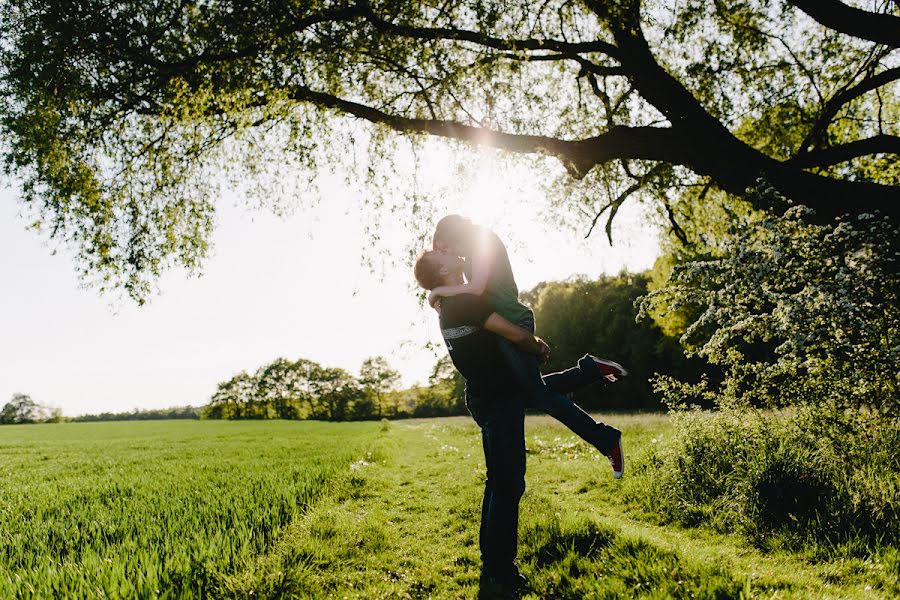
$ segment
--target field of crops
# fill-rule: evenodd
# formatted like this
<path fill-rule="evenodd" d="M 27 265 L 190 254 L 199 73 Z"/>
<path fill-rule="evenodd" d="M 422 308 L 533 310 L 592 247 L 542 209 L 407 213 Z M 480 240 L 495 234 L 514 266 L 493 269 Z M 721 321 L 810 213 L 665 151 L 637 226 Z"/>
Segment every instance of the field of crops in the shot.
<path fill-rule="evenodd" d="M 0 428 L 0 598 L 356 598 L 474 598 L 479 596 L 478 526 L 483 470 L 479 431 L 469 418 L 444 418 L 389 423 L 243 422 L 173 421 L 7 426 Z M 528 486 L 521 508 L 519 561 L 532 587 L 526 598 L 892 598 L 899 592 L 900 554 L 894 551 L 818 560 L 788 552 L 760 551 L 739 535 L 703 527 L 686 529 L 662 523 L 638 498 L 649 488 L 645 467 L 673 438 L 672 422 L 662 415 L 603 417 L 625 431 L 628 462 L 624 479 L 613 481 L 607 461 L 546 416 L 527 418 Z"/>
<path fill-rule="evenodd" d="M 379 428 L 376 424 L 333 424 L 289 422 L 209 422 L 157 421 L 147 422 L 10 426 L 0 429 L 0 597 L 153 597 L 158 596 L 189 597 L 229 595 L 229 583 L 268 550 L 281 531 L 327 490 L 334 476 L 362 457 Z"/>

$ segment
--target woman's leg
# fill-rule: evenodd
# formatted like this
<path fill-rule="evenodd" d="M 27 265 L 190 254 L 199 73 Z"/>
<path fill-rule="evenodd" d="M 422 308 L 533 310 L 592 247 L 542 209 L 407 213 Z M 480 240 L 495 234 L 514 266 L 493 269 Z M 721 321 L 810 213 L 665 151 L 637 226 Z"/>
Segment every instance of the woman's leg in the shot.
<path fill-rule="evenodd" d="M 607 374 L 597 367 L 591 356 L 587 354 L 577 362 L 576 366 L 562 371 L 543 375 L 542 378 L 545 385 L 562 394 L 569 394 L 599 381 L 608 381 Z"/>
<path fill-rule="evenodd" d="M 578 383 L 585 384 L 598 380 L 596 375 L 578 367 L 578 371 L 551 378 L 551 382 L 556 384 L 557 390 L 547 384 L 542 377 L 537 356 L 522 351 L 505 339 L 500 342 L 501 349 L 521 391 L 524 395 L 526 406 L 540 410 L 552 416 L 602 453 L 608 455 L 621 437 L 621 432 L 613 427 L 595 421 L 568 397 L 559 391 L 560 388 L 572 391 L 572 386 Z M 534 331 L 533 322 L 526 321 L 518 324 Z"/>

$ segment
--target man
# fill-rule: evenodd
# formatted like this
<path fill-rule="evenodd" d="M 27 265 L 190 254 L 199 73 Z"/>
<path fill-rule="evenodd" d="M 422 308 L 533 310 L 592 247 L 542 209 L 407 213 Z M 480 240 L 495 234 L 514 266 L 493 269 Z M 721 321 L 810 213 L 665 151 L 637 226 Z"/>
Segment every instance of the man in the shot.
<path fill-rule="evenodd" d="M 508 340 L 519 348 L 545 360 L 549 355 L 549 346 L 529 331 L 515 325 L 495 312 L 485 298 L 469 293 L 442 298 L 440 309 L 440 326 L 453 363 L 467 381 L 467 407 L 481 429 L 487 475 L 482 506 L 482 516 L 479 542 L 482 558 L 482 590 L 492 590 L 501 594 L 513 594 L 525 584 L 516 566 L 518 515 L 519 502 L 525 489 L 524 395 L 500 346 L 500 339 Z M 433 251 L 422 253 L 415 266 L 415 277 L 423 288 L 430 289 L 442 285 L 455 285 L 463 280 L 464 260 L 452 254 Z M 564 395 L 607 376 L 597 368 L 594 357 L 584 356 L 577 367 L 543 377 L 545 384 Z"/>

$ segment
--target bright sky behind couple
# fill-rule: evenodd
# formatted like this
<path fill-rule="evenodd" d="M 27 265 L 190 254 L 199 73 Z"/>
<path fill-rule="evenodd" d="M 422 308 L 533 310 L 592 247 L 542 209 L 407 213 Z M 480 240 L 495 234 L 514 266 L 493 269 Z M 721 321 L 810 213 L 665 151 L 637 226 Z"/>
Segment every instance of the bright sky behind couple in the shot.
<path fill-rule="evenodd" d="M 372 231 L 373 218 L 361 194 L 335 177 L 323 177 L 320 186 L 324 198 L 317 206 L 306 206 L 302 199 L 284 201 L 288 214 L 276 217 L 267 208 L 247 209 L 242 193 L 230 191 L 221 198 L 212 254 L 198 280 L 178 271 L 163 276 L 156 294 L 142 308 L 127 299 L 80 287 L 65 247 L 55 255 L 38 233 L 28 231 L 13 190 L 3 190 L 0 276 L 8 292 L 0 296 L 0 330 L 4 331 L 0 360 L 0 399 L 20 391 L 69 415 L 206 403 L 218 383 L 239 371 L 254 369 L 278 357 L 305 358 L 356 373 L 365 358 L 382 354 L 403 376 L 403 385 L 425 381 L 443 349 L 425 347 L 440 340 L 432 314 L 423 308 L 412 278 L 409 253 L 425 245 L 401 208 Z M 492 150 L 483 150 L 463 161 L 432 141 L 417 153 L 418 169 L 407 151 L 405 179 L 397 181 L 398 203 L 410 190 L 433 199 L 433 214 L 463 213 L 499 232 L 509 246 L 520 287 L 525 290 L 542 281 L 647 269 L 657 255 L 656 231 L 639 203 L 627 204 L 616 219 L 612 248 L 600 226 L 586 239 L 592 219 L 585 215 L 569 229 L 560 228 L 541 197 L 542 172 L 503 164 Z"/>

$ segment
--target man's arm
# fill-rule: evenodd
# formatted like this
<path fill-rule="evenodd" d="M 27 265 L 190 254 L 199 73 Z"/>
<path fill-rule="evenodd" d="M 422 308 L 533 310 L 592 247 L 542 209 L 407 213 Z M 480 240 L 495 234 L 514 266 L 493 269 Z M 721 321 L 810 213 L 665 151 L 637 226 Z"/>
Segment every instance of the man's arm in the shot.
<path fill-rule="evenodd" d="M 479 241 L 479 245 L 471 258 L 472 270 L 472 276 L 471 280 L 463 284 L 448 286 L 439 286 L 430 292 L 428 296 L 429 303 L 434 307 L 437 300 L 441 297 L 452 296 L 462 294 L 472 294 L 478 296 L 482 295 L 486 288 L 490 273 L 490 267 L 493 257 L 493 252 L 489 238 L 486 234 Z"/>
<path fill-rule="evenodd" d="M 487 319 L 484 324 L 484 329 L 490 331 L 507 339 L 525 351 L 540 356 L 543 363 L 549 356 L 550 350 L 546 342 L 535 336 L 529 331 L 512 323 L 497 313 L 492 313 Z"/>
<path fill-rule="evenodd" d="M 428 295 L 431 297 L 443 297 L 464 294 L 482 295 L 486 289 L 489 276 L 489 259 L 477 255 L 473 260 L 471 281 L 462 284 L 446 286 L 438 286 Z"/>

